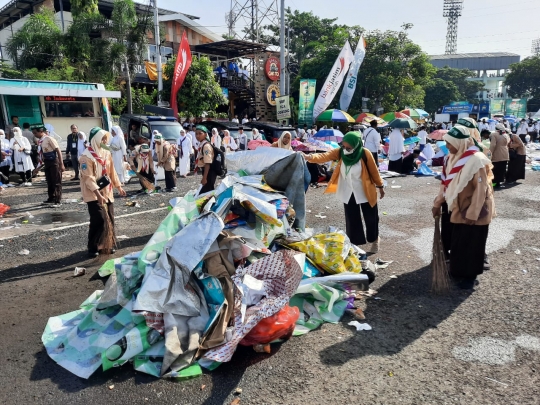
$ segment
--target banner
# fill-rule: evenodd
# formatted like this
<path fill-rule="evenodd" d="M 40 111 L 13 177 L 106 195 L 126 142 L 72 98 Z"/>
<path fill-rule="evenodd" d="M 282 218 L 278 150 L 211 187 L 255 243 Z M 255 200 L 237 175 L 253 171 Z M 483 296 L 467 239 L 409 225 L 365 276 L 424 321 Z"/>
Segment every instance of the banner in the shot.
<path fill-rule="evenodd" d="M 365 40 L 363 36 L 361 36 L 357 45 L 354 56 L 354 60 L 351 65 L 342 92 L 340 99 L 340 110 L 347 111 L 349 107 L 353 97 L 356 88 L 357 82 L 357 78 L 358 72 L 363 62 L 366 52 L 366 44 Z"/>
<path fill-rule="evenodd" d="M 315 103 L 313 114 L 314 121 L 321 113 L 325 111 L 332 101 L 337 93 L 340 87 L 354 57 L 349 43 L 347 40 L 332 68 L 323 86 Z"/>
<path fill-rule="evenodd" d="M 496 114 L 500 115 L 504 115 L 505 111 L 505 99 L 491 99 L 490 102 L 489 112 L 492 116 Z"/>
<path fill-rule="evenodd" d="M 185 79 L 187 73 L 191 65 L 192 61 L 192 57 L 189 44 L 187 38 L 186 31 L 184 30 L 176 61 L 174 73 L 172 81 L 171 96 L 171 101 L 170 103 L 173 110 L 176 118 L 178 117 L 177 94 L 183 83 Z"/>
<path fill-rule="evenodd" d="M 299 102 L 299 106 L 298 123 L 299 127 L 303 127 L 303 125 L 307 125 L 310 127 L 314 124 L 313 115 L 313 111 L 315 98 L 316 86 L 316 79 L 303 79 L 300 81 Z"/>
<path fill-rule="evenodd" d="M 291 118 L 291 111 L 290 107 L 289 96 L 283 96 L 281 97 L 276 98 L 277 118 L 279 122 L 279 120 Z"/>
<path fill-rule="evenodd" d="M 505 109 L 506 115 L 513 115 L 517 118 L 527 118 L 527 101 L 526 97 L 521 99 L 507 99 Z"/>

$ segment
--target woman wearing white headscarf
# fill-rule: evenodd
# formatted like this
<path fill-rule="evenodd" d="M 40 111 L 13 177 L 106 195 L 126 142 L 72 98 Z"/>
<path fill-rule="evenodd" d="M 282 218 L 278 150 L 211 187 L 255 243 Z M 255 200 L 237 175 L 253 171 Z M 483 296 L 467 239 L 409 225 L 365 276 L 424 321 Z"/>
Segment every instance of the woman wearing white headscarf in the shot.
<path fill-rule="evenodd" d="M 9 174 L 12 169 L 12 161 L 11 157 L 12 151 L 10 147 L 10 142 L 6 138 L 5 131 L 0 129 L 0 153 L 2 153 L 2 159 L 0 159 L 0 171 L 1 175 L 0 182 L 5 184 L 9 184 Z"/>
<path fill-rule="evenodd" d="M 12 129 L 14 136 L 10 141 L 10 147 L 14 152 L 14 160 L 15 170 L 20 176 L 22 181 L 21 186 L 32 186 L 32 172 L 35 168 L 31 158 L 31 146 L 27 138 L 24 137 L 20 128 L 16 127 Z"/>
<path fill-rule="evenodd" d="M 113 126 L 111 131 L 112 139 L 110 145 L 111 152 L 113 160 L 115 170 L 122 185 L 125 183 L 125 177 L 126 179 L 125 171 L 124 162 L 126 162 L 127 150 L 122 129 L 118 126 Z"/>
<path fill-rule="evenodd" d="M 190 157 L 193 153 L 193 148 L 191 140 L 191 137 L 187 135 L 185 129 L 180 129 L 180 135 L 177 142 L 177 151 L 179 159 L 179 176 L 185 179 L 190 171 Z"/>
<path fill-rule="evenodd" d="M 252 131 L 252 136 L 253 140 L 263 140 L 263 138 L 258 129 L 257 128 L 253 128 Z"/>
<path fill-rule="evenodd" d="M 83 201 L 87 203 L 90 219 L 88 238 L 88 253 L 89 257 L 97 257 L 103 247 L 100 242 L 105 231 L 107 222 L 107 214 L 114 227 L 114 210 L 113 205 L 114 201 L 113 188 L 116 188 L 121 196 L 125 196 L 126 194 L 121 185 L 115 170 L 111 153 L 104 148 L 110 136 L 109 132 L 97 127 L 91 129 L 89 136 L 89 146 L 83 153 L 79 160 L 80 168 L 80 182 Z M 106 186 L 103 182 L 106 175 L 111 183 Z"/>
<path fill-rule="evenodd" d="M 212 131 L 211 142 L 217 149 L 221 148 L 222 144 L 222 140 L 218 132 L 217 128 L 213 128 Z"/>
<path fill-rule="evenodd" d="M 79 131 L 78 136 L 77 145 L 77 149 L 78 159 L 81 156 L 86 148 L 86 135 L 84 132 L 80 131 Z"/>
<path fill-rule="evenodd" d="M 402 130 L 398 129 L 393 129 L 389 137 L 389 148 L 388 153 L 389 161 L 388 170 L 394 172 L 401 173 L 402 167 L 403 158 L 404 150 L 404 141 L 403 134 Z"/>
<path fill-rule="evenodd" d="M 222 143 L 225 148 L 225 152 L 228 153 L 226 152 L 236 151 L 238 148 L 237 144 L 235 140 L 230 134 L 229 130 L 224 130 L 224 134 L 223 141 Z"/>
<path fill-rule="evenodd" d="M 493 179 L 492 166 L 490 161 L 482 152 L 481 148 L 470 135 L 466 127 L 458 125 L 448 132 L 443 138 L 446 142 L 449 154 L 445 160 L 441 177 L 441 187 L 432 210 L 434 217 L 440 216 L 442 207 L 442 237 L 444 249 L 446 253 L 450 252 L 450 275 L 457 282 L 459 287 L 465 289 L 473 289 L 478 275 L 483 273 L 484 267 L 486 241 L 488 236 L 489 225 L 495 212 L 492 183 Z"/>
<path fill-rule="evenodd" d="M 291 133 L 287 131 L 286 131 L 281 134 L 281 135 L 277 142 L 272 143 L 272 147 L 280 148 L 288 150 L 292 150 L 291 142 L 292 138 Z"/>

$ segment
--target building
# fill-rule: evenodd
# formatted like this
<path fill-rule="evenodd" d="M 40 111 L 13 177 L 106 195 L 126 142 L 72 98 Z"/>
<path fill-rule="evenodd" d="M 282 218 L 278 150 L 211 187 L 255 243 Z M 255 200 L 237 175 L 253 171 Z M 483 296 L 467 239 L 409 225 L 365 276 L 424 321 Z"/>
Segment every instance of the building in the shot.
<path fill-rule="evenodd" d="M 508 72 L 511 64 L 520 62 L 520 56 L 512 53 L 495 52 L 493 53 L 477 53 L 436 55 L 430 56 L 431 64 L 438 68 L 442 68 L 447 67 L 461 69 L 470 69 L 476 74 L 468 80 L 475 81 L 480 81 L 484 83 L 484 91 L 477 94 L 478 100 L 501 99 L 508 99 L 507 89 L 504 85 L 505 76 Z"/>
<path fill-rule="evenodd" d="M 12 0 L 0 9 L 0 51 L 2 50 L 9 38 L 23 26 L 31 14 L 39 11 L 43 6 L 54 10 L 57 24 L 64 32 L 73 21 L 70 0 Z M 214 42 L 223 40 L 220 36 L 201 26 L 197 21 L 199 17 L 159 8 L 158 12 L 159 20 L 165 27 L 165 41 L 161 45 L 161 54 L 164 62 L 178 51 L 183 31 L 186 31 L 188 41 L 192 46 Z M 147 64 L 142 64 L 136 67 L 136 75 L 133 83 L 148 84 L 155 84 L 148 74 Z M 155 63 L 157 51 L 153 33 L 148 32 L 148 45 L 146 54 L 142 58 L 151 63 Z M 98 11 L 107 18 L 111 18 L 114 0 L 98 0 Z M 151 13 L 152 11 L 147 4 L 135 3 L 137 13 Z M 14 64 L 3 51 L 2 56 L 7 63 Z"/>

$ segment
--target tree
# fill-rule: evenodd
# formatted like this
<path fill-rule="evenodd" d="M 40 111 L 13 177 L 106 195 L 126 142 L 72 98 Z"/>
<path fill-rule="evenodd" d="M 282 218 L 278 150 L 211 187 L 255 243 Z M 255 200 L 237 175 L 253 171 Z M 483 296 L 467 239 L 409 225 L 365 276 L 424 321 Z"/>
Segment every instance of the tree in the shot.
<path fill-rule="evenodd" d="M 540 56 L 532 56 L 534 57 L 529 57 L 518 63 L 510 65 L 510 73 L 506 76 L 505 85 L 508 86 L 508 92 L 511 97 L 531 97 L 536 99 L 540 98 Z"/>
<path fill-rule="evenodd" d="M 428 84 L 425 88 L 425 95 L 424 104 L 426 112 L 435 113 L 439 107 L 449 104 L 450 102 L 460 100 L 461 96 L 459 89 L 453 82 L 444 80 L 440 78 L 436 78 L 431 81 Z"/>
<path fill-rule="evenodd" d="M 99 15 L 98 6 L 98 0 L 71 0 L 71 12 L 74 18 L 83 15 Z"/>
<path fill-rule="evenodd" d="M 40 12 L 32 14 L 21 28 L 7 41 L 6 48 L 7 53 L 11 59 L 15 61 L 17 69 L 25 70 L 34 68 L 44 70 L 49 68 L 62 59 L 62 34 L 60 28 L 55 24 L 53 11 L 43 8 Z"/>
<path fill-rule="evenodd" d="M 478 92 L 484 88 L 483 82 L 477 81 L 471 81 L 467 79 L 475 76 L 473 71 L 466 69 L 459 69 L 447 67 L 437 69 L 435 76 L 435 78 L 439 78 L 452 83 L 456 85 L 460 93 L 460 99 L 472 101 L 476 98 Z"/>
<path fill-rule="evenodd" d="M 181 88 L 177 95 L 178 105 L 191 116 L 198 117 L 202 116 L 205 112 L 215 111 L 218 106 L 228 104 L 218 83 L 215 79 L 213 68 L 210 61 L 207 57 L 197 57 L 195 56 Z M 170 99 L 170 91 L 172 87 L 172 80 L 174 73 L 176 58 L 171 58 L 164 67 L 164 74 L 167 78 L 164 81 L 163 99 L 166 100 Z"/>

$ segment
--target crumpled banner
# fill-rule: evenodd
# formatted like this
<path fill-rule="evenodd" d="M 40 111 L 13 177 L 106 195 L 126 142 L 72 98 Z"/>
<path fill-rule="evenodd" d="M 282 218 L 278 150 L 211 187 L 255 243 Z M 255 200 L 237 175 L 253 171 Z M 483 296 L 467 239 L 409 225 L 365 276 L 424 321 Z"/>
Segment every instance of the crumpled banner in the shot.
<path fill-rule="evenodd" d="M 295 330 L 293 334 L 295 336 L 303 335 L 318 328 L 320 325 L 326 322 L 331 323 L 337 323 L 342 317 L 349 302 L 345 299 L 349 296 L 346 292 L 338 288 L 331 287 L 314 282 L 312 283 L 299 286 L 296 292 L 290 301 L 290 306 L 296 306 L 300 311 L 300 317 L 296 324 Z"/>
<path fill-rule="evenodd" d="M 81 378 L 88 378 L 102 365 L 102 355 L 107 349 L 127 335 L 130 330 L 140 324 L 145 324 L 144 316 L 132 313 L 133 300 L 124 307 L 117 305 L 100 310 L 95 309 L 101 294 L 95 293 L 83 303 L 84 309 L 49 318 L 42 337 L 42 341 L 50 357 L 61 366 Z"/>
<path fill-rule="evenodd" d="M 289 247 L 298 251 L 305 253 L 317 267 L 328 273 L 333 274 L 348 272 L 359 273 L 363 270 L 360 261 L 354 254 L 347 236 L 341 232 L 333 232 L 335 233 L 319 234 L 314 236 L 307 240 L 288 244 Z"/>
<path fill-rule="evenodd" d="M 137 297 L 134 309 L 140 311 L 149 311 L 159 313 L 167 313 L 185 316 L 199 316 L 201 305 L 197 292 L 199 288 L 191 277 L 191 273 L 211 247 L 224 227 L 223 221 L 213 212 L 209 212 L 202 215 L 188 225 L 179 232 L 167 243 L 155 267 L 145 275 L 140 291 Z"/>
<path fill-rule="evenodd" d="M 208 351 L 202 358 L 202 364 L 210 364 L 214 362 L 226 362 L 230 360 L 238 344 L 255 325 L 262 319 L 275 314 L 287 303 L 296 290 L 302 277 L 302 270 L 294 257 L 296 252 L 283 250 L 268 256 L 245 268 L 239 268 L 232 277 L 235 287 L 234 329 L 232 339 L 221 346 Z M 241 285 L 246 274 L 264 282 L 264 288 L 267 295 L 257 304 L 247 308 L 243 319 L 242 314 L 242 302 Z"/>
<path fill-rule="evenodd" d="M 226 157 L 227 167 L 229 172 L 239 172 L 241 169 L 250 175 L 256 175 L 261 174 L 267 170 L 273 164 L 283 158 L 290 155 L 295 152 L 280 148 L 261 147 L 254 150 L 242 151 L 234 153 L 229 153 Z"/>

